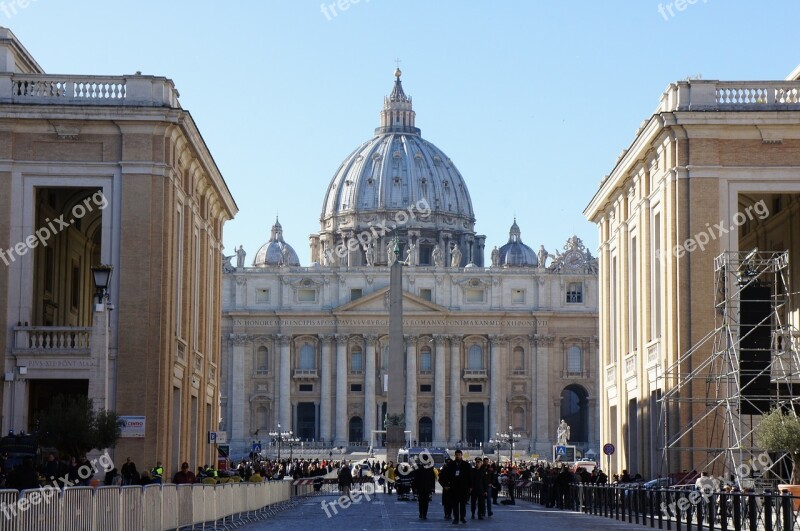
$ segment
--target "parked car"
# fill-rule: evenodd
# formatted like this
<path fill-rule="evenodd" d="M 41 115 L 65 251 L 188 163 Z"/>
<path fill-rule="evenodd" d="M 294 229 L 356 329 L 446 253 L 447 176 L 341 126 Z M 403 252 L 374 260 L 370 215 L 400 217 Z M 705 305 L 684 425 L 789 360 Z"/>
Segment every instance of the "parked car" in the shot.
<path fill-rule="evenodd" d="M 582 460 L 584 461 L 577 461 L 572 465 L 570 469 L 574 474 L 579 468 L 583 468 L 586 472 L 591 473 L 597 467 L 597 463 L 594 461 Z"/>

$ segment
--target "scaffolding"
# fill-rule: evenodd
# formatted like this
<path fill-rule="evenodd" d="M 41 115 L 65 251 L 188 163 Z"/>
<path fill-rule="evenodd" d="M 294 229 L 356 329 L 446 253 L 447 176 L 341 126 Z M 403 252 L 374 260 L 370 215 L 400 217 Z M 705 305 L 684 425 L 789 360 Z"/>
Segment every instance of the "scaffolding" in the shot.
<path fill-rule="evenodd" d="M 725 252 L 714 259 L 715 287 L 715 328 L 664 370 L 659 426 L 664 430 L 662 462 L 662 474 L 679 469 L 670 460 L 680 463 L 691 463 L 696 471 L 707 471 L 717 477 L 731 478 L 740 488 L 751 487 L 754 477 L 763 475 L 784 460 L 763 460 L 764 451 L 756 446 L 752 430 L 763 415 L 775 408 L 800 410 L 800 334 L 791 320 L 793 294 L 790 290 L 788 252 L 760 252 L 756 249 L 749 252 Z"/>

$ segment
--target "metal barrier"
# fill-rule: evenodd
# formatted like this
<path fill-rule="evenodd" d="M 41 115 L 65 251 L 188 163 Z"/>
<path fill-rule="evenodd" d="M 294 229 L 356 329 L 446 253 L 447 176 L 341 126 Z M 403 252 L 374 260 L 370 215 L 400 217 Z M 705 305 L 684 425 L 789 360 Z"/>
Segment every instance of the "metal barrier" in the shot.
<path fill-rule="evenodd" d="M 120 488 L 120 496 L 122 505 L 120 515 L 120 529 L 123 531 L 139 531 L 143 529 L 147 529 L 144 524 L 144 501 L 145 497 L 143 488 L 139 486 L 124 486 Z"/>
<path fill-rule="evenodd" d="M 90 487 L 69 487 L 64 490 L 59 497 L 58 512 L 62 517 L 64 531 L 92 529 L 94 513 L 93 504 L 93 489 Z M 61 529 L 55 517 L 49 529 Z M 29 529 L 23 521 L 22 529 Z M 52 500 L 50 505 L 54 505 Z"/>
<path fill-rule="evenodd" d="M 19 498 L 19 491 L 12 489 L 7 490 L 0 490 L 0 512 L 2 512 L 2 517 L 0 517 L 0 531 L 18 531 L 18 520 L 15 515 L 16 515 L 18 510 L 17 506 L 17 502 Z"/>
<path fill-rule="evenodd" d="M 163 513 L 161 485 L 152 484 L 143 487 L 142 505 L 143 505 L 142 529 L 162 529 Z"/>
<path fill-rule="evenodd" d="M 96 529 L 115 531 L 120 528 L 121 504 L 120 487 L 110 486 L 105 486 L 94 489 L 94 525 Z"/>
<path fill-rule="evenodd" d="M 162 514 L 161 523 L 161 529 L 173 529 L 178 527 L 179 523 L 179 513 L 177 485 L 173 484 L 161 484 L 161 510 Z"/>

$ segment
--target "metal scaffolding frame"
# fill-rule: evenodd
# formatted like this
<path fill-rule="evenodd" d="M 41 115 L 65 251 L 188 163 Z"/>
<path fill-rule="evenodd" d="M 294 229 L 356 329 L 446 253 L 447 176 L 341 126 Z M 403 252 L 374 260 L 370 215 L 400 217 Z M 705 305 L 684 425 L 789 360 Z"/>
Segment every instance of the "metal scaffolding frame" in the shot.
<path fill-rule="evenodd" d="M 715 289 L 715 329 L 695 344 L 666 369 L 660 383 L 665 391 L 661 399 L 660 424 L 664 431 L 662 474 L 670 471 L 670 459 L 678 459 L 682 453 L 692 453 L 696 471 L 707 471 L 718 477 L 733 478 L 740 487 L 751 486 L 754 468 L 762 473 L 782 460 L 777 460 L 764 467 L 763 460 L 755 461 L 763 451 L 754 442 L 753 429 L 763 415 L 753 412 L 758 409 L 765 412 L 777 407 L 798 409 L 800 404 L 800 332 L 790 321 L 792 294 L 789 281 L 788 252 L 760 252 L 755 249 L 749 252 L 725 252 L 714 259 Z M 770 328 L 769 348 L 751 348 L 756 336 L 749 339 L 743 373 L 742 344 L 763 325 Z M 742 301 L 770 308 L 758 323 L 742 323 Z M 755 300 L 742 297 L 754 293 L 766 294 L 766 289 L 747 290 L 754 287 L 769 288 L 769 295 Z M 698 454 L 707 456 L 703 466 L 697 467 Z M 752 361 L 761 353 L 761 364 Z M 713 351 L 708 354 L 709 344 Z"/>

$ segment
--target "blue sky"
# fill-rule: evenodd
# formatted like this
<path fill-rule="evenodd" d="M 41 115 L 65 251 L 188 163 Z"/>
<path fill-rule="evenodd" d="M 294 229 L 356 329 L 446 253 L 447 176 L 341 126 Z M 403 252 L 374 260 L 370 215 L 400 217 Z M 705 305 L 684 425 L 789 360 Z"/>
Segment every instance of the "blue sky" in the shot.
<path fill-rule="evenodd" d="M 181 93 L 181 105 L 192 113 L 241 211 L 225 228 L 226 255 L 243 243 L 250 261 L 279 213 L 286 240 L 296 249 L 303 265 L 309 263 L 308 235 L 318 230 L 323 193 L 339 164 L 354 148 L 372 136 L 384 96 L 391 90 L 395 57 L 400 57 L 405 91 L 412 96 L 421 134 L 450 156 L 468 183 L 480 233 L 487 235 L 487 249 L 505 242 L 515 213 L 525 242 L 535 249 L 542 243 L 551 252 L 576 233 L 594 253 L 598 241 L 595 227 L 583 218 L 582 211 L 642 121 L 651 114 L 667 84 L 691 76 L 728 80 L 783 79 L 800 61 L 796 27 L 800 6 L 795 0 L 777 1 L 705 0 L 681 4 L 654 0 L 552 2 L 445 0 L 340 0 L 349 8 L 323 11 L 319 0 L 165 1 L 139 0 L 135 2 L 31 0 L 27 8 L 6 0 L 0 4 L 0 25 L 9 26 L 48 73 L 118 75 L 136 72 L 171 77 Z"/>

